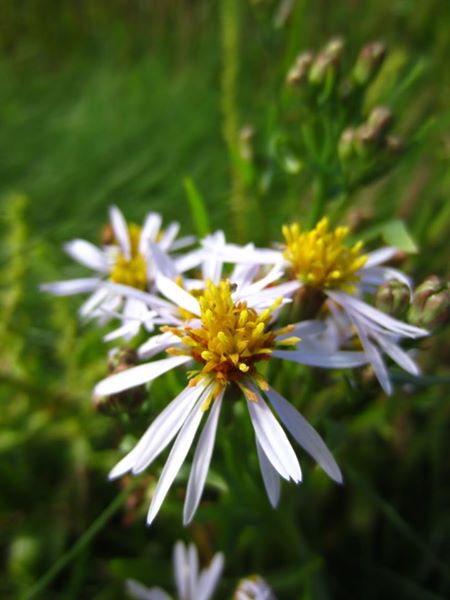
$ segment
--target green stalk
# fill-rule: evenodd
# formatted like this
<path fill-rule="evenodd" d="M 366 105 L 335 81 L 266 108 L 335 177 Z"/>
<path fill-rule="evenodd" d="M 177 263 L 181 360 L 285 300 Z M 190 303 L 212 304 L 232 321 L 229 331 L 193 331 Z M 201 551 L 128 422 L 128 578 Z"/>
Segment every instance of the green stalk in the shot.
<path fill-rule="evenodd" d="M 326 189 L 326 184 L 323 178 L 319 176 L 315 180 L 313 186 L 313 201 L 312 203 L 309 221 L 309 227 L 310 229 L 314 227 L 323 215 L 324 211 L 324 208 L 327 196 Z"/>
<path fill-rule="evenodd" d="M 91 542 L 122 505 L 127 496 L 134 490 L 137 484 L 137 479 L 118 495 L 105 509 L 67 552 L 61 556 L 57 562 L 36 582 L 34 586 L 25 593 L 20 600 L 31 600 L 39 596 L 60 572 Z"/>
<path fill-rule="evenodd" d="M 239 119 L 237 97 L 237 80 L 239 57 L 239 17 L 238 0 L 221 0 L 220 5 L 220 17 L 222 44 L 221 100 L 223 116 L 223 133 L 230 160 L 230 175 L 231 179 L 230 204 L 234 225 L 238 237 L 245 238 L 246 232 L 246 221 L 245 184 L 240 169 L 239 142 Z"/>

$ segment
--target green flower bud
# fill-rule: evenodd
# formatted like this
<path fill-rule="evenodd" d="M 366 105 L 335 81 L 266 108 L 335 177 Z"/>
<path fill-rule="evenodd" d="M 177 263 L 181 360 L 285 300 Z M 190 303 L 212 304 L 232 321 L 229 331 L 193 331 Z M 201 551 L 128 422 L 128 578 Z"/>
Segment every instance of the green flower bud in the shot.
<path fill-rule="evenodd" d="M 289 71 L 286 78 L 286 84 L 293 86 L 298 85 L 301 81 L 306 79 L 309 69 L 314 60 L 314 56 L 311 52 L 307 51 L 302 53 L 298 55 L 294 64 Z"/>
<path fill-rule="evenodd" d="M 344 39 L 340 37 L 337 37 L 330 40 L 326 45 L 323 52 L 332 60 L 336 63 L 341 58 L 345 43 Z"/>
<path fill-rule="evenodd" d="M 408 318 L 409 322 L 415 325 L 431 329 L 444 326 L 450 321 L 450 283 L 436 276 L 430 276 L 421 285 L 416 288 L 412 304 L 408 314 Z"/>
<path fill-rule="evenodd" d="M 381 285 L 377 290 L 375 297 L 375 306 L 380 310 L 388 314 L 397 318 L 401 318 L 405 316 L 410 304 L 410 291 L 406 285 L 396 280 L 392 280 Z"/>
<path fill-rule="evenodd" d="M 93 398 L 94 407 L 99 412 L 106 415 L 112 416 L 135 411 L 142 403 L 145 399 L 147 394 L 144 385 L 109 396 L 97 396 Z M 114 374 L 122 372 L 138 364 L 138 359 L 136 351 L 131 348 L 120 348 L 110 355 L 108 362 L 108 370 L 110 374 Z"/>
<path fill-rule="evenodd" d="M 338 144 L 338 154 L 341 161 L 345 162 L 353 156 L 355 148 L 354 146 L 355 142 L 355 130 L 352 128 L 348 128 L 343 131 L 340 137 Z"/>
<path fill-rule="evenodd" d="M 368 125 L 374 129 L 377 133 L 379 137 L 383 136 L 390 128 L 392 124 L 393 120 L 393 116 L 391 110 L 384 106 L 378 106 L 373 109 L 370 114 L 367 121 Z"/>
<path fill-rule="evenodd" d="M 386 56 L 386 48 L 384 44 L 380 42 L 372 42 L 363 47 L 360 52 L 356 63 L 352 72 L 352 78 L 355 83 L 361 86 L 367 85 L 374 79 L 380 68 Z"/>
<path fill-rule="evenodd" d="M 404 147 L 404 143 L 402 137 L 390 135 L 386 137 L 386 147 L 390 155 L 394 156 L 398 155 L 402 152 Z"/>
<path fill-rule="evenodd" d="M 319 54 L 313 62 L 309 71 L 309 82 L 314 85 L 320 85 L 324 83 L 327 75 L 332 75 L 336 73 L 336 69 L 342 55 L 342 51 L 344 46 L 344 42 L 342 38 L 334 38 L 328 42 L 324 49 Z"/>
<path fill-rule="evenodd" d="M 378 132 L 371 126 L 367 123 L 365 123 L 359 127 L 355 130 L 354 145 L 355 150 L 358 155 L 365 158 L 372 154 L 374 149 L 378 145 L 379 140 Z"/>

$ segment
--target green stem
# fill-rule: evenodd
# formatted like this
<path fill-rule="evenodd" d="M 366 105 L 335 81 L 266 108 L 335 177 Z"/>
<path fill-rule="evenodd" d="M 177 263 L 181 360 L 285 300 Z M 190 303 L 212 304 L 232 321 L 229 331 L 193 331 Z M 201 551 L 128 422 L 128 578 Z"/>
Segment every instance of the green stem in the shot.
<path fill-rule="evenodd" d="M 22 596 L 21 600 L 31 600 L 39 596 L 51 582 L 97 535 L 122 505 L 127 496 L 134 490 L 137 484 L 137 479 L 118 495 L 105 509 L 67 552 L 61 556 L 57 562 L 36 582 L 34 586 L 30 589 Z"/>
<path fill-rule="evenodd" d="M 317 223 L 323 215 L 324 209 L 325 204 L 327 196 L 326 184 L 323 178 L 319 176 L 314 182 L 313 187 L 313 200 L 311 208 L 309 223 L 309 228 L 313 228 Z"/>
<path fill-rule="evenodd" d="M 237 99 L 237 80 L 239 60 L 239 5 L 238 0 L 223 0 L 220 4 L 221 10 L 220 18 L 221 24 L 222 50 L 221 97 L 223 117 L 223 133 L 230 159 L 231 190 L 230 191 L 230 206 L 237 235 L 243 239 L 246 233 L 245 220 L 246 209 L 245 196 L 245 185 L 240 168 L 239 145 L 239 119 Z"/>

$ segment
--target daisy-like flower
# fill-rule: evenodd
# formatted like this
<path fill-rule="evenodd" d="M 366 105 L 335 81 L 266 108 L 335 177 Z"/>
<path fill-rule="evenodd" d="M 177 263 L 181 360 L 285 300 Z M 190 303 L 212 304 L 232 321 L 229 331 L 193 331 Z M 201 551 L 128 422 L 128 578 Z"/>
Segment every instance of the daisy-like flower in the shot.
<path fill-rule="evenodd" d="M 73 259 L 96 272 L 93 277 L 41 284 L 41 290 L 60 296 L 82 293 L 92 293 L 78 311 L 83 318 L 95 318 L 104 323 L 116 316 L 122 320 L 122 326 L 106 336 L 107 340 L 122 337 L 129 339 L 136 334 L 143 322 L 150 332 L 158 322 L 157 313 L 149 308 L 144 300 L 145 293 L 153 290 L 157 273 L 167 274 L 164 253 L 182 248 L 191 243 L 194 238 L 188 237 L 176 240 L 180 224 L 173 222 L 165 230 L 161 229 L 162 217 L 156 213 L 148 213 L 142 227 L 132 223 L 128 225 L 118 207 L 111 207 L 109 213 L 111 226 L 107 228 L 103 247 L 99 248 L 86 240 L 76 239 L 65 244 L 64 249 Z M 129 289 L 135 290 L 131 297 L 128 293 Z"/>
<path fill-rule="evenodd" d="M 234 593 L 233 600 L 277 600 L 272 590 L 265 580 L 258 575 L 254 575 L 241 580 Z"/>
<path fill-rule="evenodd" d="M 417 376 L 419 368 L 398 344 L 403 338 L 418 338 L 429 334 L 426 330 L 412 326 L 389 316 L 368 304 L 361 299 L 364 292 L 371 292 L 383 282 L 394 279 L 406 284 L 411 290 L 411 282 L 401 271 L 381 265 L 395 255 L 396 248 L 385 247 L 364 255 L 362 241 L 350 246 L 345 243 L 350 231 L 346 226 L 330 229 L 328 218 L 323 218 L 313 230 L 303 231 L 297 223 L 283 227 L 284 244 L 279 250 L 259 249 L 243 251 L 239 246 L 229 245 L 221 249 L 221 259 L 247 264 L 269 265 L 283 261 L 286 277 L 298 282 L 298 287 L 315 299 L 317 312 L 323 304 L 330 311 L 333 318 L 341 311 L 345 314 L 349 327 L 356 332 L 368 360 L 372 364 L 380 384 L 388 395 L 392 392 L 392 386 L 382 355 L 382 351 L 404 369 Z"/>
<path fill-rule="evenodd" d="M 227 389 L 231 386 L 237 387 L 245 398 L 256 439 L 257 451 L 262 475 L 269 498 L 273 506 L 277 505 L 280 493 L 280 477 L 299 483 L 302 477 L 299 463 L 290 442 L 273 411 L 293 437 L 322 467 L 332 479 L 341 483 L 342 475 L 332 455 L 319 435 L 294 407 L 271 387 L 258 370 L 258 365 L 274 358 L 281 358 L 322 367 L 349 367 L 363 364 L 367 361 L 363 352 L 342 352 L 328 353 L 309 349 L 284 350 L 276 348 L 299 343 L 298 335 L 305 337 L 317 331 L 317 324 L 311 321 L 274 330 L 272 319 L 283 299 L 278 298 L 267 308 L 260 309 L 255 297 L 246 299 L 235 293 L 229 281 L 221 281 L 217 286 L 210 281 L 198 299 L 178 286 L 176 293 L 180 305 L 195 317 L 181 326 L 163 327 L 164 333 L 170 333 L 177 342 L 168 351 L 171 357 L 140 365 L 109 377 L 96 386 L 94 393 L 101 396 L 113 394 L 150 381 L 175 367 L 194 361 L 196 368 L 189 373 L 189 384 L 163 411 L 150 426 L 135 447 L 111 471 L 110 478 L 119 477 L 130 471 L 134 474 L 140 473 L 176 438 L 155 490 L 147 517 L 148 525 L 153 521 L 189 451 L 204 416 L 208 413 L 205 425 L 198 439 L 188 483 L 184 508 L 184 524 L 191 522 L 200 501 L 213 451 L 219 415 Z M 260 292 L 265 302 L 272 292 L 270 287 Z M 175 283 L 170 292 L 175 297 Z"/>
<path fill-rule="evenodd" d="M 177 591 L 177 600 L 208 600 L 212 598 L 223 570 L 224 558 L 222 553 L 217 553 L 213 558 L 208 568 L 199 572 L 199 562 L 196 548 L 192 543 L 187 547 L 180 541 L 175 544 L 173 557 L 174 575 Z M 127 580 L 127 591 L 130 597 L 140 600 L 172 600 L 171 596 L 159 587 L 148 588 L 135 580 Z"/>

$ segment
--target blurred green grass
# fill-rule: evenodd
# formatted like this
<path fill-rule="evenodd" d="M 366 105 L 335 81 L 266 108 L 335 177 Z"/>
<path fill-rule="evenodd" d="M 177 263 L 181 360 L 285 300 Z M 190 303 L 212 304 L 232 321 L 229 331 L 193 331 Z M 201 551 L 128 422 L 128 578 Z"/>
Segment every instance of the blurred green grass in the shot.
<path fill-rule="evenodd" d="M 116 496 L 118 485 L 106 481 L 107 470 L 116 462 L 124 430 L 138 433 L 183 382 L 168 378 L 152 389 L 151 403 L 128 424 L 96 414 L 90 402 L 91 385 L 105 373 L 104 352 L 97 329 L 76 322 L 77 299 L 48 298 L 37 291 L 38 283 L 82 274 L 60 251 L 60 243 L 75 236 L 97 241 L 109 204 L 117 203 L 131 219 L 140 220 L 147 210 L 160 210 L 166 219 L 179 219 L 186 234 L 194 227 L 182 181 L 190 176 L 205 199 L 212 228 L 223 227 L 231 238 L 238 234 L 228 200 L 233 188 L 233 173 L 223 137 L 221 19 L 225 13 L 206 2 L 97 2 L 63 3 L 50 0 L 19 3 L 5 0 L 0 31 L 0 143 L 3 150 L 0 164 L 1 302 L 0 433 L 0 515 L 1 597 L 18 598 L 70 547 Z M 448 598 L 450 586 L 445 567 L 449 562 L 448 407 L 443 384 L 398 390 L 394 398 L 349 394 L 344 381 L 308 375 L 296 378 L 286 385 L 306 416 L 318 426 L 343 468 L 347 483 L 339 489 L 301 455 L 306 480 L 299 489 L 285 487 L 280 510 L 273 513 L 266 500 L 252 451 L 252 433 L 238 406 L 223 415 L 220 432 L 230 444 L 217 450 L 213 465 L 220 487 L 211 485 L 196 522 L 186 533 L 196 539 L 204 559 L 217 549 L 225 551 L 227 568 L 221 594 L 225 598 L 236 578 L 257 570 L 273 584 L 280 599 L 377 598 Z M 401 131 L 417 140 L 399 167 L 386 178 L 356 194 L 353 206 L 370 208 L 376 223 L 395 215 L 404 218 L 421 249 L 406 265 L 418 281 L 429 273 L 448 274 L 450 119 L 448 57 L 448 3 L 437 1 L 354 2 L 349 5 L 302 1 L 239 2 L 239 49 L 236 106 L 240 125 L 253 124 L 257 143 L 264 144 L 284 74 L 296 52 L 305 47 L 317 47 L 336 32 L 345 35 L 351 52 L 368 40 L 383 37 L 397 54 L 397 73 L 405 73 L 410 65 L 421 65 L 419 76 L 407 90 L 393 99 Z M 123 579 L 130 576 L 171 589 L 170 553 L 175 538 L 185 535 L 180 523 L 181 488 L 172 492 L 156 524 L 147 531 L 142 510 L 136 514 L 131 501 L 50 585 L 41 598 L 123 598 Z M 280 225 L 297 208 L 300 218 L 308 206 L 311 182 L 302 177 L 279 181 L 260 207 L 267 235 L 277 240 Z M 423 343 L 423 369 L 428 376 L 448 374 L 449 338 L 444 332 Z M 292 3 L 293 10 L 284 26 L 276 26 L 274 15 Z M 135 499 L 156 481 L 153 468 L 136 491 Z M 248 468 L 243 474 L 232 447 L 248 456 Z"/>

